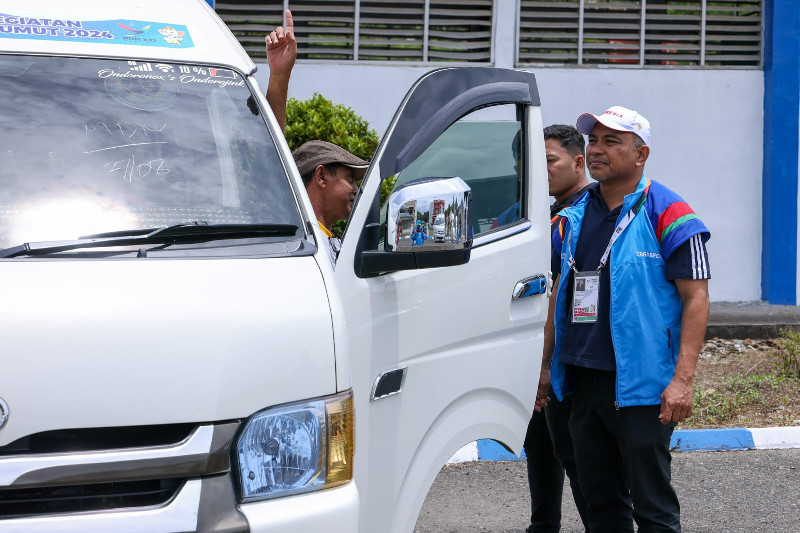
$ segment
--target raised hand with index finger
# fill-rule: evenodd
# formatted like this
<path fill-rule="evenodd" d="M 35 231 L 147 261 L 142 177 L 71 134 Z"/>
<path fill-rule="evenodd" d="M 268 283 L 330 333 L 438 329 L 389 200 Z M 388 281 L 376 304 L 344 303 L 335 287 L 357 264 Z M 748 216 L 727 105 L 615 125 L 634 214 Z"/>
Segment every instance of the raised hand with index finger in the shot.
<path fill-rule="evenodd" d="M 282 75 L 289 76 L 294 65 L 297 55 L 297 44 L 294 33 L 294 28 L 291 10 L 285 10 L 285 27 L 279 26 L 273 31 L 265 37 L 267 57 L 270 68 L 271 75 Z"/>

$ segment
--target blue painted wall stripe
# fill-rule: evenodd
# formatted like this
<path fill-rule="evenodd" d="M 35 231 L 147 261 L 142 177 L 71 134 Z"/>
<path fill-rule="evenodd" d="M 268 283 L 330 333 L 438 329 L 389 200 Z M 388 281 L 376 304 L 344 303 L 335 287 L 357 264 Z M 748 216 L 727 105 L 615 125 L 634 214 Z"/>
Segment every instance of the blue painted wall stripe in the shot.
<path fill-rule="evenodd" d="M 798 171 L 798 139 L 800 123 L 800 35 L 796 32 L 800 24 L 800 11 L 795 0 L 764 0 L 764 76 L 765 80 L 764 103 L 764 155 L 762 201 L 762 298 L 773 304 L 797 305 Z"/>

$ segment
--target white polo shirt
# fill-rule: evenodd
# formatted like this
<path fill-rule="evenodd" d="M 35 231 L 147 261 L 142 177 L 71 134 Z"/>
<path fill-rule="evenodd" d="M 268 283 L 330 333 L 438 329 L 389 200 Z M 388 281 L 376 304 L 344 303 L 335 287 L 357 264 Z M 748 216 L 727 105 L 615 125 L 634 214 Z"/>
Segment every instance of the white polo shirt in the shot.
<path fill-rule="evenodd" d="M 338 253 L 341 248 L 341 241 L 336 237 L 324 226 L 322 222 L 318 221 L 319 226 L 325 235 L 326 237 L 324 240 L 329 256 L 333 266 L 335 267 L 338 255 Z"/>

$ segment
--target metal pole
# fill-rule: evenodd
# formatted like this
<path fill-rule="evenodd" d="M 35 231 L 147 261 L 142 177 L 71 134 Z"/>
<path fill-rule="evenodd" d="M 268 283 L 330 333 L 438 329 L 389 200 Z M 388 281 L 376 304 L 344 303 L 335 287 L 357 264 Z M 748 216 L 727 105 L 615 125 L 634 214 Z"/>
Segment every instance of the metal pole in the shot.
<path fill-rule="evenodd" d="M 355 0 L 354 8 L 355 10 L 354 16 L 353 39 L 353 60 L 358 62 L 359 58 L 359 50 L 360 28 L 360 0 Z"/>
<path fill-rule="evenodd" d="M 705 65 L 706 44 L 706 30 L 707 8 L 707 4 L 706 0 L 702 0 L 701 13 L 701 24 L 700 47 L 700 65 L 703 66 Z"/>
<path fill-rule="evenodd" d="M 519 64 L 519 58 L 521 35 L 521 1 L 517 0 L 516 5 L 516 22 L 515 41 L 514 68 Z M 493 25 L 494 27 L 493 35 L 497 36 L 496 26 L 497 28 L 497 19 L 496 21 L 497 10 L 495 10 L 495 20 Z M 495 61 L 495 50 L 496 46 L 493 44 L 491 49 L 492 51 L 492 56 L 491 60 L 494 65 Z"/>
<path fill-rule="evenodd" d="M 585 0 L 579 0 L 579 9 L 578 32 L 578 59 L 577 64 L 582 66 L 583 62 L 583 44 L 584 22 L 584 16 Z"/>
<path fill-rule="evenodd" d="M 645 64 L 645 48 L 646 44 L 645 40 L 646 24 L 646 14 L 647 0 L 642 0 L 641 11 L 640 36 L 640 59 L 639 63 L 642 68 Z"/>
<path fill-rule="evenodd" d="M 430 7 L 430 0 L 425 0 L 424 7 L 424 15 L 423 38 L 423 62 L 427 62 L 428 60 L 429 29 Z"/>

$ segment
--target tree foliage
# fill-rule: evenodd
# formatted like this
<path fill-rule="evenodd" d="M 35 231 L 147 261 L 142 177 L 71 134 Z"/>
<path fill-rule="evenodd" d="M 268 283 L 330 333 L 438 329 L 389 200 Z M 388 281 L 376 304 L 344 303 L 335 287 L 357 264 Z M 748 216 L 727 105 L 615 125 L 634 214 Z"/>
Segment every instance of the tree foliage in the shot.
<path fill-rule="evenodd" d="M 305 100 L 290 98 L 287 103 L 286 127 L 284 134 L 290 149 L 293 151 L 304 143 L 313 140 L 322 140 L 338 145 L 353 154 L 367 161 L 371 160 L 379 144 L 379 138 L 377 132 L 369 127 L 368 122 L 358 115 L 350 108 L 341 104 L 336 104 L 315 92 L 311 99 Z M 385 201 L 394 186 L 397 177 L 393 176 L 381 183 L 381 204 Z M 341 236 L 345 225 L 345 221 L 337 221 L 330 230 L 337 236 Z"/>
<path fill-rule="evenodd" d="M 302 101 L 291 97 L 287 103 L 286 129 L 284 133 L 290 149 L 294 150 L 307 141 L 322 140 L 338 145 L 362 159 L 371 160 L 379 143 L 378 134 L 370 128 L 368 122 L 354 112 L 348 107 L 341 104 L 335 104 L 316 92 L 310 99 Z"/>

